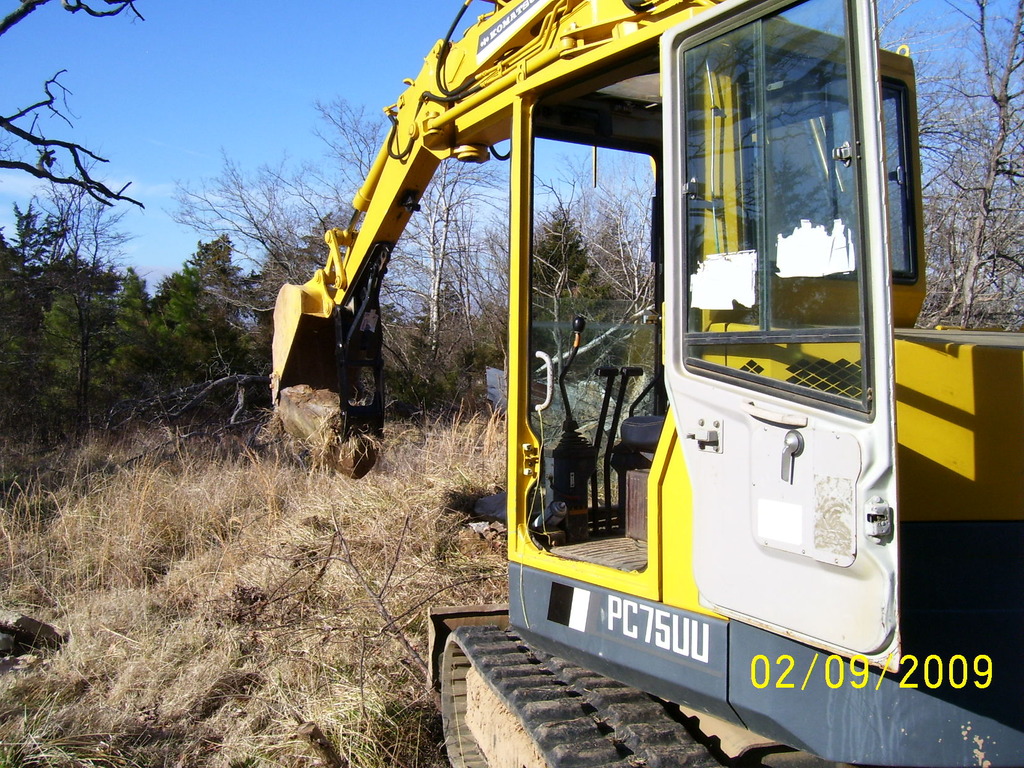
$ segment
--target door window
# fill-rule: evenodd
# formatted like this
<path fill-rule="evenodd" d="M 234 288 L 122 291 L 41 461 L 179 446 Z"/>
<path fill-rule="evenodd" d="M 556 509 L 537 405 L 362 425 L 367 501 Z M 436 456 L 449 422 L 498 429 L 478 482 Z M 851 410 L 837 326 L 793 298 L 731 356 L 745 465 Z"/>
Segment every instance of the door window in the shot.
<path fill-rule="evenodd" d="M 864 261 L 857 191 L 855 138 L 851 127 L 847 46 L 841 5 L 827 0 L 811 0 L 684 51 L 688 310 L 686 348 L 687 364 L 693 369 L 743 378 L 757 385 L 786 390 L 864 411 L 871 410 L 865 352 L 863 283 Z"/>

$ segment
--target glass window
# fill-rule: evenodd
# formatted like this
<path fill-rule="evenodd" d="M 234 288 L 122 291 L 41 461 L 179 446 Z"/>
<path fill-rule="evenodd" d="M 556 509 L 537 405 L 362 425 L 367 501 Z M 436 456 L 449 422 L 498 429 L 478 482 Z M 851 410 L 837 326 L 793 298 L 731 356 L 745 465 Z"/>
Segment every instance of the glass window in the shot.
<path fill-rule="evenodd" d="M 895 278 L 913 281 L 917 277 L 914 253 L 916 245 L 911 183 L 912 175 L 908 157 L 907 114 L 908 93 L 906 86 L 891 80 L 883 85 L 882 93 L 884 138 L 886 146 L 886 177 L 889 223 L 889 238 L 892 267 Z"/>
<path fill-rule="evenodd" d="M 861 249 L 855 154 L 856 139 L 852 131 L 843 3 L 838 0 L 811 0 L 684 51 L 687 198 L 686 203 L 688 279 L 687 354 L 689 364 L 865 409 L 869 406 L 865 384 Z"/>

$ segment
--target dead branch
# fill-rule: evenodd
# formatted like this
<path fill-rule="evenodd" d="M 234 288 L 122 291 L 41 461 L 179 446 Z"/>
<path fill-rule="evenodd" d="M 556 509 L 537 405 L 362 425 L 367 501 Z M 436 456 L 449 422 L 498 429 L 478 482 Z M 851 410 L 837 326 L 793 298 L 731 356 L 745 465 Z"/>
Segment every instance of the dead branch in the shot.
<path fill-rule="evenodd" d="M 348 768 L 349 764 L 337 751 L 316 723 L 308 721 L 299 725 L 296 734 L 299 738 L 306 740 L 328 768 Z"/>
<path fill-rule="evenodd" d="M 137 419 L 147 423 L 174 422 L 204 406 L 214 394 L 235 387 L 235 405 L 227 424 L 234 425 L 241 424 L 247 401 L 245 390 L 252 387 L 260 387 L 269 391 L 269 376 L 246 374 L 235 374 L 203 382 L 149 398 L 123 401 L 114 406 L 108 413 L 105 424 L 106 429 L 112 429 Z"/>
<path fill-rule="evenodd" d="M 34 166 L 24 161 L 12 158 L 0 158 L 0 168 L 18 170 L 43 180 L 66 186 L 72 186 L 82 189 L 94 199 L 105 205 L 112 205 L 114 201 L 125 201 L 144 207 L 142 203 L 123 194 L 128 184 L 116 192 L 91 176 L 89 169 L 93 163 L 105 163 L 109 161 L 76 143 L 57 139 L 47 138 L 34 132 L 35 122 L 29 131 L 17 125 L 16 121 L 37 116 L 39 112 L 47 111 L 71 124 L 69 120 L 57 105 L 59 88 L 61 100 L 67 96 L 67 90 L 59 81 L 63 69 L 44 83 L 45 98 L 8 116 L 0 116 L 0 128 L 34 148 L 38 153 L 39 160 Z M 69 158 L 76 171 L 76 175 L 60 175 L 52 169 L 58 162 L 58 152 Z"/>
<path fill-rule="evenodd" d="M 383 600 L 382 592 L 375 590 L 357 563 L 342 530 L 340 523 L 335 515 L 334 521 L 336 536 L 342 547 L 343 553 L 340 559 L 348 566 L 356 581 L 373 603 L 385 624 L 381 631 L 390 630 L 397 638 L 406 651 L 407 661 L 419 669 L 422 674 L 426 675 L 428 671 L 426 663 L 422 657 L 412 645 L 409 639 L 398 625 L 396 620 Z"/>
<path fill-rule="evenodd" d="M 0 22 L 0 37 L 11 28 L 21 21 L 39 7 L 51 0 L 23 0 L 21 4 L 17 9 L 13 11 Z"/>
<path fill-rule="evenodd" d="M 293 599 L 298 596 L 308 594 L 318 582 L 322 580 L 326 574 L 330 565 L 338 559 L 334 556 L 335 546 L 339 536 L 331 536 L 328 553 L 322 557 L 311 558 L 303 567 L 298 567 L 282 581 L 276 585 L 270 594 L 263 594 L 252 602 L 247 612 L 250 618 L 254 620 L 260 617 L 271 605 Z M 296 589 L 285 591 L 286 587 L 309 567 L 319 566 L 317 573 L 308 582 Z M 266 559 L 275 560 L 290 560 L 294 562 L 294 555 L 286 558 L 268 554 Z M 294 629 L 293 625 L 284 625 L 276 628 L 285 628 Z"/>
<path fill-rule="evenodd" d="M 83 11 L 88 15 L 95 17 L 99 17 L 116 16 L 129 8 L 139 20 L 145 20 L 135 7 L 134 0 L 102 0 L 103 3 L 110 7 L 106 10 L 98 10 L 91 7 L 88 3 L 81 0 L 61 0 L 63 8 L 72 13 Z"/>
<path fill-rule="evenodd" d="M 95 17 L 104 17 L 115 16 L 129 9 L 140 20 L 145 20 L 135 6 L 133 0 L 99 0 L 109 8 L 101 10 L 92 7 L 89 2 L 83 2 L 83 0 L 61 0 L 61 4 L 66 11 L 73 13 L 83 11 L 88 15 Z M 5 17 L 0 22 L 0 37 L 39 8 L 52 0 L 21 0 L 20 6 Z"/>

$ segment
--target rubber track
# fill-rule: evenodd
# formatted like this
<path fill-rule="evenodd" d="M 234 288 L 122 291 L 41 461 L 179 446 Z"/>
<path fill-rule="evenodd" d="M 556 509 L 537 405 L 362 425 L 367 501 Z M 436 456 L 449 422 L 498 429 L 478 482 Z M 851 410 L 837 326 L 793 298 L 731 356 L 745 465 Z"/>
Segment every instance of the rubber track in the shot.
<path fill-rule="evenodd" d="M 550 768 L 720 768 L 721 764 L 655 701 L 645 693 L 560 659 L 532 649 L 512 632 L 490 627 L 465 626 L 455 629 L 453 634 L 472 665 L 512 712 L 516 714 L 533 737 Z"/>

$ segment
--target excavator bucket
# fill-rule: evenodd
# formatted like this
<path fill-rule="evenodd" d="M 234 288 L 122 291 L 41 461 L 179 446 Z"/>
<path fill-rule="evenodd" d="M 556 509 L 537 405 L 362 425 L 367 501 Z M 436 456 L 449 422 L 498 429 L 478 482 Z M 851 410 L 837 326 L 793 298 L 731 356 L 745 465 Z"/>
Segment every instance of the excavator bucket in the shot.
<path fill-rule="evenodd" d="M 273 350 L 274 371 L 272 386 L 276 413 L 285 431 L 330 468 L 357 479 L 371 469 L 376 459 L 376 444 L 365 434 L 345 435 L 336 351 L 337 342 L 336 325 L 333 311 L 324 315 L 325 294 L 319 293 L 317 284 L 304 286 L 286 285 L 280 290 L 275 307 Z"/>
<path fill-rule="evenodd" d="M 305 285 L 284 285 L 279 292 L 274 313 L 272 393 L 276 412 L 285 430 L 310 451 L 323 458 L 325 464 L 356 479 L 366 474 L 376 462 L 377 446 L 383 431 L 383 370 L 379 291 L 391 250 L 387 247 L 375 248 L 339 304 L 334 301 L 322 270 Z"/>
<path fill-rule="evenodd" d="M 329 390 L 338 393 L 338 378 L 334 352 L 335 336 L 332 301 L 324 294 L 318 292 L 317 280 L 302 286 L 287 284 L 280 289 L 274 309 L 273 366 L 272 388 L 276 403 L 282 390 L 301 384 L 307 385 L 316 390 Z"/>

